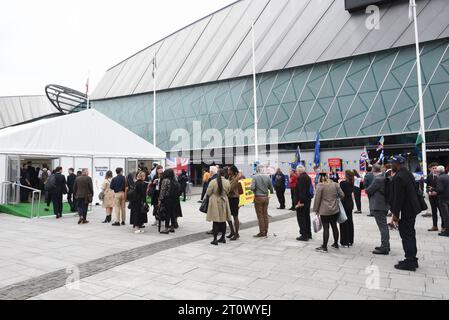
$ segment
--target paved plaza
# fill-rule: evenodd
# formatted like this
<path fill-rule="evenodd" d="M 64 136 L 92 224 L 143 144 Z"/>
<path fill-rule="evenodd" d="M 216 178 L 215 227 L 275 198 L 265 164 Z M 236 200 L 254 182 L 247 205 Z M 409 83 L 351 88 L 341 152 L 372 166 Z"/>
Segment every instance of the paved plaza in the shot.
<path fill-rule="evenodd" d="M 379 234 L 374 219 L 366 216 L 367 200 L 363 202 L 364 214 L 355 216 L 356 242 L 352 249 L 330 249 L 328 254 L 317 253 L 314 249 L 322 243 L 322 233 L 314 234 L 314 240 L 304 244 L 294 240 L 298 235 L 296 216 L 288 210 L 276 210 L 277 202 L 274 198 L 269 205 L 272 220 L 268 239 L 256 239 L 252 237 L 258 230 L 253 206 L 241 208 L 241 219 L 244 223 L 240 240 L 215 247 L 210 245 L 211 236 L 205 234 L 210 227 L 203 214 L 198 211 L 199 196 L 183 204 L 184 218 L 180 219 L 180 228 L 175 234 L 159 235 L 156 227 L 147 226 L 144 234 L 134 235 L 130 226 L 114 227 L 100 223 L 104 217 L 103 209 L 98 206 L 90 216 L 90 224 L 78 226 L 76 217 L 69 215 L 60 220 L 49 218 L 31 220 L 0 214 L 0 299 L 104 299 L 199 299 L 203 300 L 276 299 L 449 299 L 449 240 L 427 232 L 432 220 L 421 216 L 417 217 L 417 232 L 420 266 L 417 272 L 398 271 L 392 266 L 404 257 L 398 231 L 392 231 L 392 252 L 390 256 L 375 256 L 370 253 L 379 243 Z"/>

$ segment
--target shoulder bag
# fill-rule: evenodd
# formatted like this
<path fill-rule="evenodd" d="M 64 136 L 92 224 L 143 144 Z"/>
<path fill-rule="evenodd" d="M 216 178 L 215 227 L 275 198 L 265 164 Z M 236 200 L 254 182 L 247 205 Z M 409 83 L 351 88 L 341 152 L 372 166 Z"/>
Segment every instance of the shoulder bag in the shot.
<path fill-rule="evenodd" d="M 336 194 L 337 204 L 339 208 L 338 221 L 339 224 L 341 224 L 345 223 L 348 219 L 346 214 L 345 209 L 342 202 L 341 201 L 338 191 L 338 186 L 336 183 Z"/>

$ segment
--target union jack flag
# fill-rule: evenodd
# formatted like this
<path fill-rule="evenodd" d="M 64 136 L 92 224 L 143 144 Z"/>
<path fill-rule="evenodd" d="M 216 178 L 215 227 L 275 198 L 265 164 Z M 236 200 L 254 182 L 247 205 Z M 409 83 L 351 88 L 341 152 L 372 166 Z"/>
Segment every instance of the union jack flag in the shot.
<path fill-rule="evenodd" d="M 188 172 L 189 164 L 189 159 L 176 157 L 177 158 L 170 158 L 166 159 L 166 167 L 169 169 L 173 169 L 175 173 L 175 174 L 179 176 L 182 172 L 184 169 L 187 173 Z"/>

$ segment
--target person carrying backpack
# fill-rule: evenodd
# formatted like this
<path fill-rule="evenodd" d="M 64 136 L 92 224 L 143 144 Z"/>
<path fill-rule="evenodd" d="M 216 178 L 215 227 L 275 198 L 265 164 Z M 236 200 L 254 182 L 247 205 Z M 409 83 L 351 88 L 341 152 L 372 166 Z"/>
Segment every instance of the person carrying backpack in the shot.
<path fill-rule="evenodd" d="M 159 210 L 161 210 L 165 213 L 163 215 L 165 219 L 165 229 L 159 233 L 165 234 L 174 233 L 175 231 L 176 219 L 179 214 L 179 205 L 180 186 L 175 177 L 174 171 L 171 169 L 167 169 L 163 174 L 161 187 L 159 197 Z"/>
<path fill-rule="evenodd" d="M 297 166 L 297 175 L 298 175 L 296 187 L 296 195 L 297 203 L 295 204 L 299 229 L 300 237 L 297 238 L 298 241 L 308 241 L 312 239 L 311 222 L 310 215 L 311 201 L 313 197 L 313 192 L 311 195 L 311 188 L 313 191 L 313 186 L 311 178 L 308 175 L 304 166 Z"/>
<path fill-rule="evenodd" d="M 389 205 L 387 199 L 387 186 L 390 182 L 381 171 L 381 165 L 376 164 L 372 167 L 372 171 L 374 178 L 368 188 L 366 188 L 366 192 L 369 197 L 369 206 L 371 214 L 374 216 L 381 235 L 381 245 L 373 250 L 373 254 L 380 255 L 388 255 L 390 252 L 390 238 L 389 229 L 387 221 L 387 217 L 389 209 Z"/>

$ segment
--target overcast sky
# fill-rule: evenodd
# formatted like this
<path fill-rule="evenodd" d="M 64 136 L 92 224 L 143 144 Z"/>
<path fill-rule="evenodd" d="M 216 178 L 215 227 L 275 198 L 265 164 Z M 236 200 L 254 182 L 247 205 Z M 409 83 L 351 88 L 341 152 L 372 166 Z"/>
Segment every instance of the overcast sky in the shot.
<path fill-rule="evenodd" d="M 48 84 L 58 84 L 70 87 L 84 92 L 87 77 L 90 69 L 90 85 L 92 90 L 100 80 L 106 70 L 131 55 L 179 29 L 235 1 L 234 0 L 77 0 L 16 0 L 2 2 L 0 9 L 0 96 L 40 94 L 44 94 L 44 87 Z"/>

